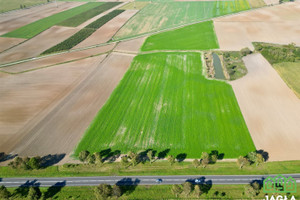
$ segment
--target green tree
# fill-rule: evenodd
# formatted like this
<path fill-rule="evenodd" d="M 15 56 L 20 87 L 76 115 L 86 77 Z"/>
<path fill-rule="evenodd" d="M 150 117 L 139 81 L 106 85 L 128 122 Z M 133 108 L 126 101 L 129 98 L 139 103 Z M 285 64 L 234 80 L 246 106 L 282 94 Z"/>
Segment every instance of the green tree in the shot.
<path fill-rule="evenodd" d="M 246 158 L 242 156 L 241 156 L 237 159 L 237 163 L 239 166 L 241 170 L 244 166 L 250 165 L 249 164 L 249 160 Z"/>
<path fill-rule="evenodd" d="M 195 196 L 199 198 L 201 195 L 202 193 L 203 195 L 203 192 L 200 187 L 199 185 L 195 185 L 194 190 L 194 192 Z"/>
<path fill-rule="evenodd" d="M 174 185 L 173 185 L 171 189 L 173 194 L 177 197 L 176 198 L 181 194 L 183 190 L 181 185 L 176 185 L 178 184 Z"/>
<path fill-rule="evenodd" d="M 101 152 L 95 152 L 94 155 L 95 159 L 95 163 L 98 164 L 102 164 L 103 162 L 102 157 L 100 153 Z"/>
<path fill-rule="evenodd" d="M 0 186 L 0 199 L 10 199 L 8 198 L 12 195 L 10 193 L 4 185 Z"/>
<path fill-rule="evenodd" d="M 147 156 L 150 162 L 150 165 L 152 163 L 154 158 L 153 153 L 152 149 L 151 151 L 150 149 L 147 153 Z"/>
<path fill-rule="evenodd" d="M 38 155 L 37 157 L 34 157 L 30 158 L 27 164 L 31 169 L 39 169 L 41 164 L 41 159 Z"/>
<path fill-rule="evenodd" d="M 94 154 L 89 154 L 87 158 L 86 157 L 86 161 L 90 164 L 95 164 L 95 161 L 96 159 Z"/>
<path fill-rule="evenodd" d="M 261 185 L 256 181 L 254 181 L 251 185 L 251 186 L 255 191 L 257 196 L 258 193 L 259 194 L 261 187 Z"/>
<path fill-rule="evenodd" d="M 244 47 L 241 51 L 242 56 L 245 56 L 252 53 L 252 52 L 247 46 L 245 49 Z"/>
<path fill-rule="evenodd" d="M 172 166 L 175 162 L 175 157 L 172 155 L 168 155 L 167 159 L 170 163 Z"/>
<path fill-rule="evenodd" d="M 29 190 L 27 197 L 28 200 L 38 200 L 40 198 L 41 194 L 40 189 L 37 187 L 30 187 Z"/>
<path fill-rule="evenodd" d="M 130 161 L 132 166 L 136 166 L 139 162 L 139 157 L 137 153 L 131 152 L 129 154 Z"/>
<path fill-rule="evenodd" d="M 209 158 L 205 158 L 201 160 L 201 164 L 204 169 L 209 163 Z"/>
<path fill-rule="evenodd" d="M 249 152 L 247 156 L 251 163 L 255 163 L 256 161 L 257 153 L 255 152 Z"/>
<path fill-rule="evenodd" d="M 185 182 L 183 185 L 183 191 L 186 196 L 188 196 L 192 191 L 193 190 L 192 185 L 190 182 Z"/>
<path fill-rule="evenodd" d="M 212 163 L 216 163 L 218 159 L 218 155 L 214 154 L 212 156 L 211 154 L 210 160 Z"/>
<path fill-rule="evenodd" d="M 200 161 L 196 159 L 194 159 L 192 164 L 194 164 L 192 165 L 196 168 L 199 167 L 200 163 Z"/>
<path fill-rule="evenodd" d="M 89 151 L 84 150 L 79 153 L 79 157 L 78 157 L 81 162 L 85 162 L 90 153 L 89 152 Z"/>
<path fill-rule="evenodd" d="M 201 159 L 209 159 L 209 154 L 206 152 L 202 152 L 201 157 Z"/>
<path fill-rule="evenodd" d="M 111 196 L 112 192 L 112 189 L 110 185 L 104 184 L 100 184 L 100 185 L 94 188 L 94 192 L 96 199 L 100 200 L 105 199 L 106 199 Z"/>
<path fill-rule="evenodd" d="M 263 161 L 265 161 L 263 156 L 261 155 L 263 154 L 257 154 L 256 161 L 256 166 L 260 165 L 261 164 L 265 162 Z"/>
<path fill-rule="evenodd" d="M 250 185 L 246 185 L 245 188 L 245 192 L 244 192 L 246 196 L 250 198 L 254 198 L 256 196 L 256 192 L 252 186 Z"/>
<path fill-rule="evenodd" d="M 122 192 L 120 187 L 116 185 L 113 185 L 112 190 L 112 196 L 119 197 L 122 195 Z"/>

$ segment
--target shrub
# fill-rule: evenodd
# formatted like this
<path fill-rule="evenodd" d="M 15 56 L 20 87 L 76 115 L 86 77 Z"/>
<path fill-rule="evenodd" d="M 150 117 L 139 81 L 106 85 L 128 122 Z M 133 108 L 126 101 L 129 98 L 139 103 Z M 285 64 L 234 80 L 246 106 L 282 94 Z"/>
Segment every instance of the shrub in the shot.
<path fill-rule="evenodd" d="M 241 54 L 244 56 L 251 54 L 253 52 L 247 47 L 245 49 L 244 47 L 241 51 Z"/>
<path fill-rule="evenodd" d="M 78 157 L 81 162 L 87 161 L 86 160 L 90 153 L 89 152 L 89 151 L 84 150 L 79 153 L 79 157 Z"/>

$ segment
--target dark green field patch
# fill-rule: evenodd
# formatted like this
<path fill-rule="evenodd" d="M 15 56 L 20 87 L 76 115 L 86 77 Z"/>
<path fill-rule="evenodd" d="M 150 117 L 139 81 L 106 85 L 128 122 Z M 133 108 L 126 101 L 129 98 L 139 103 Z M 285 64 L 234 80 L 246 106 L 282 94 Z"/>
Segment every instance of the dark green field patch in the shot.
<path fill-rule="evenodd" d="M 92 18 L 120 4 L 122 2 L 108 2 L 101 5 L 90 10 L 86 11 L 71 18 L 65 20 L 58 24 L 57 25 L 73 27 L 75 27 Z"/>
<path fill-rule="evenodd" d="M 115 17 L 125 11 L 123 10 L 115 10 L 100 18 L 94 22 L 90 24 L 78 32 L 73 35 L 69 38 L 58 44 L 43 52 L 41 55 L 46 54 L 48 54 L 61 51 L 65 51 L 71 49 L 84 40 L 94 33 L 96 30 Z"/>

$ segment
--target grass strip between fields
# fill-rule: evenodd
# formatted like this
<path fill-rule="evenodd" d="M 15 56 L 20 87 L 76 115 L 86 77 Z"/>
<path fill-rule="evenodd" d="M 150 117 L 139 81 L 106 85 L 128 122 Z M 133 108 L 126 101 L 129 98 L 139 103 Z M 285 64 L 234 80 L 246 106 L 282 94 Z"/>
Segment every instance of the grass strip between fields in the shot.
<path fill-rule="evenodd" d="M 89 19 L 106 11 L 120 4 L 122 2 L 107 2 L 99 6 L 84 12 L 73 17 L 65 20 L 58 24 L 56 25 L 64 26 L 75 27 L 81 24 Z"/>
<path fill-rule="evenodd" d="M 33 37 L 51 27 L 65 20 L 84 12 L 94 8 L 102 4 L 103 3 L 99 3 L 94 2 L 90 3 L 87 3 L 83 5 L 64 11 L 50 16 L 39 20 L 29 24 L 21 27 L 17 29 L 3 35 L 4 37 L 8 37 L 21 38 L 29 39 Z"/>
<path fill-rule="evenodd" d="M 99 166 L 98 165 L 74 164 L 67 164 L 59 166 L 51 166 L 44 169 L 35 170 L 13 169 L 7 166 L 3 167 L 0 167 L 1 178 L 16 177 L 61 177 L 84 176 L 110 176 L 114 175 L 119 176 L 142 175 L 218 175 L 256 175 L 300 173 L 300 161 L 289 161 L 271 162 L 267 162 L 262 165 L 256 166 L 254 165 L 246 166 L 240 169 L 236 162 L 218 162 L 215 164 L 211 164 L 204 168 L 200 167 L 196 168 L 192 165 L 192 162 L 177 162 L 170 166 L 170 163 L 166 161 L 156 161 L 150 165 L 149 161 L 144 164 L 140 163 L 134 167 L 130 166 L 130 167 L 123 166 L 120 162 L 109 163 L 105 163 Z"/>
<path fill-rule="evenodd" d="M 112 19 L 123 12 L 125 11 L 123 10 L 115 10 L 111 12 L 95 21 L 88 25 L 84 28 L 67 39 L 60 43 L 50 48 L 42 53 L 41 55 L 48 54 L 56 52 L 63 51 L 71 49 L 78 44 L 87 38 L 91 35 L 99 28 Z"/>

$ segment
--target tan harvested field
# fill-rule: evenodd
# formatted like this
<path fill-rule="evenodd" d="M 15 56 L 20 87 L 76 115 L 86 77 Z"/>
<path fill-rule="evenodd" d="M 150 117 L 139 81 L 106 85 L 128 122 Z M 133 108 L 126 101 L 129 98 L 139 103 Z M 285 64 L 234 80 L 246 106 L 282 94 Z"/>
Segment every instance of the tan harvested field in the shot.
<path fill-rule="evenodd" d="M 265 0 L 263 1 L 267 4 L 265 5 L 274 5 L 279 4 L 279 0 Z"/>
<path fill-rule="evenodd" d="M 87 77 L 90 72 L 94 70 L 105 56 L 100 56 L 54 67 L 18 75 L 13 75 L 2 78 L 0 78 L 1 85 L 2 85 L 0 93 L 5 95 L 0 95 L 0 138 L 5 137 L 9 139 L 9 142 L 0 146 L 0 151 L 11 151 L 15 145 L 17 145 L 23 137 L 26 137 L 29 141 L 32 135 L 28 132 L 34 127 L 49 113 L 69 94 L 73 91 L 76 86 Z"/>
<path fill-rule="evenodd" d="M 0 35 L 2 35 L 13 30 L 30 23 L 49 16 L 80 5 L 85 4 L 82 2 L 56 2 L 58 3 L 58 7 L 55 6 L 55 3 L 51 3 L 39 6 L 33 7 L 29 9 L 25 9 L 2 14 L 0 18 Z"/>
<path fill-rule="evenodd" d="M 25 156 L 44 155 L 60 153 L 64 153 L 69 154 L 78 142 L 98 111 L 108 98 L 128 68 L 134 56 L 114 53 L 111 53 L 99 66 L 99 62 L 106 56 L 95 57 L 86 59 L 71 63 L 18 75 L 18 79 L 15 78 L 10 81 L 5 79 L 0 79 L 2 83 L 8 83 L 5 89 L 9 95 L 0 98 L 1 114 L 1 119 L 4 118 L 7 120 L 1 120 L 0 128 L 3 138 L 10 136 L 6 143 L 0 146 L 0 151 L 10 152 Z M 59 85 L 56 81 L 64 83 L 64 87 Z M 24 83 L 20 83 L 21 79 L 22 75 Z M 11 121 L 15 121 L 19 118 L 19 123 Z M 31 119 L 27 118 L 30 113 Z M 77 69 L 72 72 L 72 68 Z M 70 83 L 66 84 L 67 80 Z M 35 116 L 32 112 L 35 111 Z"/>
<path fill-rule="evenodd" d="M 110 40 L 121 27 L 134 15 L 139 11 L 137 10 L 125 10 L 125 11 L 111 20 L 101 27 L 89 37 L 85 40 L 74 47 L 73 49 L 85 47 L 90 46 L 97 44 L 104 43 Z"/>
<path fill-rule="evenodd" d="M 24 59 L 34 57 L 39 55 L 46 50 L 55 45 L 63 41 L 72 35 L 76 33 L 80 29 L 75 28 L 56 26 L 52 27 L 33 38 L 28 40 L 25 42 L 11 49 L 0 54 L 0 63 L 7 63 Z"/>
<path fill-rule="evenodd" d="M 137 53 L 141 50 L 140 49 L 146 38 L 147 37 L 141 37 L 139 38 L 126 41 L 119 42 L 117 46 L 116 46 L 114 50 L 116 51 L 132 53 Z"/>
<path fill-rule="evenodd" d="M 265 42 L 283 44 L 288 44 L 293 42 L 300 46 L 300 1 L 298 1 L 270 7 L 267 7 L 226 17 L 222 17 L 214 20 L 214 25 L 220 48 L 223 50 L 239 50 L 245 47 L 254 48 L 251 42 Z"/>
<path fill-rule="evenodd" d="M 248 74 L 244 77 L 238 80 L 230 82 L 233 88 L 243 115 L 253 140 L 257 149 L 262 149 L 269 153 L 270 159 L 271 161 L 294 160 L 300 160 L 300 144 L 300 128 L 299 124 L 300 120 L 300 101 L 290 88 L 285 83 L 264 57 L 260 54 L 255 54 L 247 56 L 243 59 L 248 70 Z"/>
<path fill-rule="evenodd" d="M 0 37 L 0 53 L 5 50 L 10 48 L 26 40 L 27 39 L 15 38 L 10 38 Z"/>
<path fill-rule="evenodd" d="M 111 44 L 109 45 L 103 46 L 95 48 L 72 52 L 51 56 L 39 59 L 32 61 L 14 65 L 6 67 L 0 68 L 0 70 L 5 72 L 12 73 L 19 73 L 27 71 L 55 65 L 62 63 L 69 62 L 80 59 L 104 53 L 112 50 L 115 45 L 116 44 Z"/>

